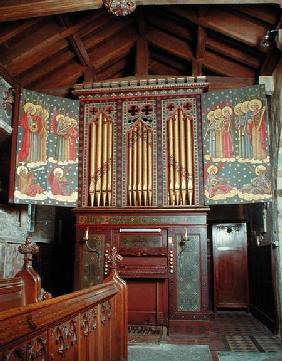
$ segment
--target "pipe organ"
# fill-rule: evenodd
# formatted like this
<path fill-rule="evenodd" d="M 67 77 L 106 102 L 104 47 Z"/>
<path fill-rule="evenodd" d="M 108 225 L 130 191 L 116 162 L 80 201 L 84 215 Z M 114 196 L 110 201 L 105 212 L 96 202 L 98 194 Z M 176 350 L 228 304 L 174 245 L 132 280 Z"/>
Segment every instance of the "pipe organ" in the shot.
<path fill-rule="evenodd" d="M 152 206 L 152 182 L 153 170 L 152 147 L 152 129 L 145 124 L 142 120 L 138 120 L 127 133 L 127 154 L 126 152 L 127 160 L 127 195 L 128 199 L 127 204 L 129 206 Z"/>
<path fill-rule="evenodd" d="M 193 188 L 193 182 L 194 178 L 193 171 L 193 126 L 193 118 L 184 115 L 183 108 L 179 107 L 173 116 L 167 120 L 168 156 L 168 177 L 169 181 L 168 198 L 168 204 L 173 206 L 176 205 L 194 205 Z"/>
<path fill-rule="evenodd" d="M 204 77 L 182 78 L 128 80 L 105 83 L 78 85 L 74 91 L 80 101 L 80 151 L 79 184 L 79 207 L 75 209 L 77 234 L 76 257 L 77 271 L 75 281 L 76 288 L 86 287 L 102 281 L 109 271 L 107 255 L 115 245 L 123 258 L 118 270 L 128 283 L 129 295 L 129 320 L 130 324 L 157 325 L 168 327 L 170 333 L 195 331 L 195 327 L 207 327 L 207 276 L 206 253 L 206 209 L 203 205 L 201 130 L 201 94 L 207 86 Z"/>
<path fill-rule="evenodd" d="M 111 206 L 112 180 L 112 156 L 113 148 L 112 146 L 113 122 L 102 113 L 99 113 L 98 118 L 89 123 L 90 147 L 89 155 L 90 175 L 89 193 L 90 199 L 90 206 Z"/>

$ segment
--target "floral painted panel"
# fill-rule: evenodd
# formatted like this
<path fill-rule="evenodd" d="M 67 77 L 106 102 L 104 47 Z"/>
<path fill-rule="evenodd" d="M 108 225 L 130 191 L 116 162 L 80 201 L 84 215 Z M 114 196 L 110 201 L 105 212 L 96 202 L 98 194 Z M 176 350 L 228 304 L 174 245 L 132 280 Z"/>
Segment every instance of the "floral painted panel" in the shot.
<path fill-rule="evenodd" d="M 0 128 L 4 129 L 9 135 L 12 131 L 12 126 L 11 128 L 12 120 L 12 110 L 14 98 L 13 95 L 12 87 L 4 78 L 0 77 Z"/>
<path fill-rule="evenodd" d="M 269 143 L 267 111 L 267 106 L 264 86 L 258 85 L 234 90 L 228 90 L 217 92 L 210 92 L 202 95 L 203 139 L 205 196 L 205 204 L 229 204 L 263 202 L 270 201 L 272 197 L 271 176 L 271 170 L 269 152 Z"/>
<path fill-rule="evenodd" d="M 46 205 L 67 206 L 76 206 L 77 196 L 78 139 L 78 101 L 52 96 L 23 89 L 21 94 L 21 98 L 18 127 L 17 152 L 15 179 L 14 201 L 17 203 L 29 203 Z"/>

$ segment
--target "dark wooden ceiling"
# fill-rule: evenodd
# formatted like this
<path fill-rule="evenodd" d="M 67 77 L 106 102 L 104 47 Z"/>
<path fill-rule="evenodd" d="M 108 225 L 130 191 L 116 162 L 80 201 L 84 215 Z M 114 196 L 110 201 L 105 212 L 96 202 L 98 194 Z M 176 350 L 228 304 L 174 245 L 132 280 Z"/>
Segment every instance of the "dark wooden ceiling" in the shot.
<path fill-rule="evenodd" d="M 251 84 L 260 75 L 270 75 L 281 56 L 281 52 L 276 48 L 275 43 L 267 49 L 260 46 L 261 41 L 268 30 L 276 28 L 280 23 L 280 5 L 168 5 L 166 6 L 138 6 L 136 11 L 128 16 L 119 18 L 107 13 L 103 8 L 94 10 L 56 14 L 40 17 L 33 17 L 28 13 L 21 12 L 20 20 L 11 13 L 7 22 L 0 15 L 0 66 L 3 72 L 7 71 L 19 84 L 28 89 L 44 91 L 52 94 L 67 95 L 74 84 L 85 81 L 98 81 L 129 76 L 164 75 L 178 76 L 185 75 L 206 75 L 211 76 L 247 78 Z"/>

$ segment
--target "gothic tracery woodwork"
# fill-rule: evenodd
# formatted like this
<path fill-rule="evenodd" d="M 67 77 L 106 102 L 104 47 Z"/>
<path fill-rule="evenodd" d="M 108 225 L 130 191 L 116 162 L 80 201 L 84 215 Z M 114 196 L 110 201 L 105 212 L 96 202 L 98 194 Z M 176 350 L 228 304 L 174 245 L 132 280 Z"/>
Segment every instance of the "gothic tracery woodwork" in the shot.
<path fill-rule="evenodd" d="M 153 161 L 152 152 L 153 148 L 152 139 L 153 135 L 152 129 L 147 126 L 142 120 L 139 120 L 134 123 L 133 127 L 128 130 L 127 135 L 127 142 L 128 146 L 127 155 L 127 190 L 128 206 L 152 206 L 152 190 L 153 168 Z"/>

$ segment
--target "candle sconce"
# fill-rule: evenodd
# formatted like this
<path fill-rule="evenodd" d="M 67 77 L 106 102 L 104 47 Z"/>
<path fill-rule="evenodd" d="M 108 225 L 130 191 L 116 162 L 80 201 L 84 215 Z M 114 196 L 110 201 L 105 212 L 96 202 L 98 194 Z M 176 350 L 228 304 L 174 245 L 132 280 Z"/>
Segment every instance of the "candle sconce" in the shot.
<path fill-rule="evenodd" d="M 179 255 L 181 255 L 181 254 L 187 247 L 187 245 L 190 240 L 188 235 L 188 231 L 186 227 L 185 232 L 184 236 L 183 234 L 180 240 L 179 245 L 181 249 L 180 250 Z"/>
<path fill-rule="evenodd" d="M 89 245 L 88 240 L 89 242 L 89 228 L 87 227 L 85 231 L 84 235 L 81 241 L 81 243 L 85 244 L 88 251 L 91 252 L 96 253 L 98 258 L 99 260 L 100 258 L 100 253 L 98 249 L 97 248 L 93 248 Z"/>

